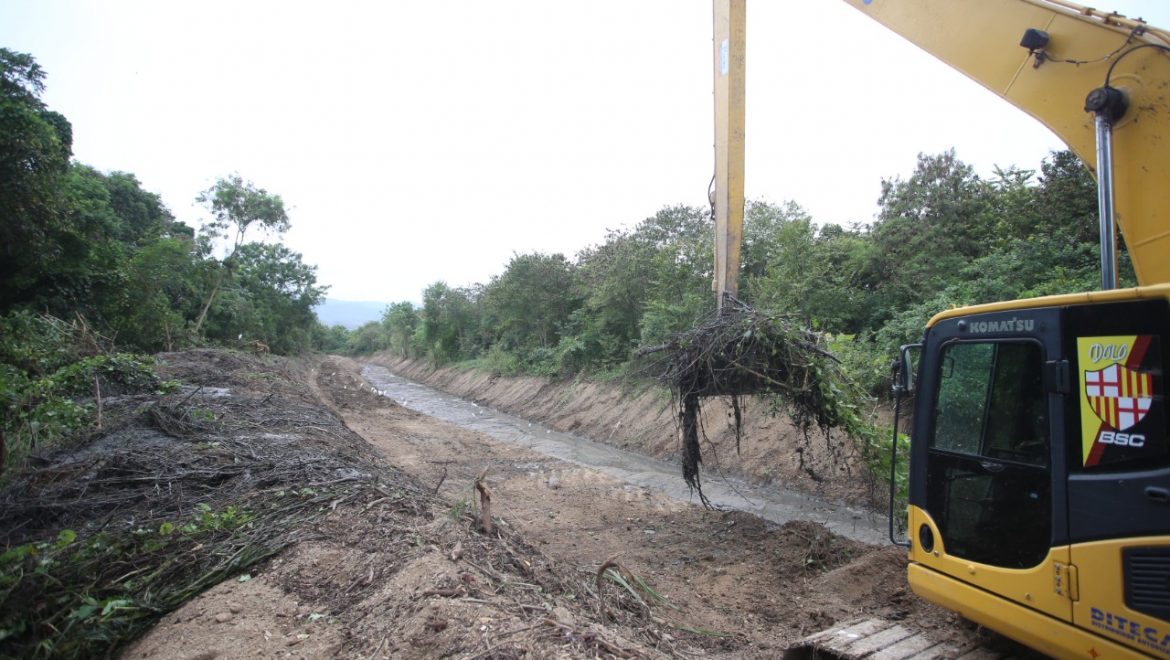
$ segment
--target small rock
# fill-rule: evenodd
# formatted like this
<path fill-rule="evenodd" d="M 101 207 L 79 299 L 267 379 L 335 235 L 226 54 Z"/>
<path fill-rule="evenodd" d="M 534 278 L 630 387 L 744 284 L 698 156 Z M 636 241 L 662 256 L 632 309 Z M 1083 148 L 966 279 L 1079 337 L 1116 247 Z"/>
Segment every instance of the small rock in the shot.
<path fill-rule="evenodd" d="M 290 647 L 299 644 L 302 640 L 296 637 L 286 639 L 285 645 Z"/>
<path fill-rule="evenodd" d="M 240 603 L 236 602 L 229 602 L 228 606 L 231 613 L 237 614 L 243 611 L 243 607 Z"/>
<path fill-rule="evenodd" d="M 233 614 L 229 612 L 221 612 L 214 616 L 215 621 L 219 623 L 225 623 L 231 621 L 233 617 Z"/>
<path fill-rule="evenodd" d="M 553 608 L 553 614 L 556 620 L 566 625 L 571 626 L 575 626 L 575 619 L 568 609 L 561 605 L 558 605 Z"/>
<path fill-rule="evenodd" d="M 548 477 L 547 484 L 549 488 L 555 490 L 560 487 L 560 480 L 556 475 Z"/>

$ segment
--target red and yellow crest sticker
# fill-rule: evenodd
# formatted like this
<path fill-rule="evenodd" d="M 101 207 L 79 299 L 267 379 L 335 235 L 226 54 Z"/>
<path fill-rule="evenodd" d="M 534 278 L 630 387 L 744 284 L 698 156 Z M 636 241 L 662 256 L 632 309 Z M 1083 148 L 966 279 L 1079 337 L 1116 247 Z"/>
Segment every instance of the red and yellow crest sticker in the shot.
<path fill-rule="evenodd" d="M 1130 429 L 1142 420 L 1149 411 L 1152 400 L 1152 374 L 1140 372 L 1126 367 L 1120 364 L 1114 364 L 1095 371 L 1084 371 L 1085 387 L 1085 396 L 1097 417 L 1109 427 L 1119 431 Z"/>
<path fill-rule="evenodd" d="M 1158 354 L 1157 335 L 1128 335 L 1124 336 L 1082 337 L 1077 339 L 1079 371 L 1082 465 L 1087 468 L 1130 458 L 1147 453 L 1150 430 L 1145 423 L 1160 400 L 1156 393 L 1151 361 Z M 1161 445 L 1162 438 L 1154 440 Z"/>

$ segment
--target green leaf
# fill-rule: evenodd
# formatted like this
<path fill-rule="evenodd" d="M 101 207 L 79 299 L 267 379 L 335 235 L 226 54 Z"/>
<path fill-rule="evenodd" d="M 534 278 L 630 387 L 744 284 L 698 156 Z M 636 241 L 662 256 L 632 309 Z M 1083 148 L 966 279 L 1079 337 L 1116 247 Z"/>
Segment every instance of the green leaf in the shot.
<path fill-rule="evenodd" d="M 0 564 L 14 563 L 36 554 L 36 547 L 32 544 L 27 544 L 15 547 L 7 551 L 0 555 Z"/>
<path fill-rule="evenodd" d="M 127 609 L 132 608 L 133 604 L 131 600 L 125 599 L 112 599 L 106 601 L 104 606 L 102 609 L 102 616 L 105 617 L 118 610 Z"/>
<path fill-rule="evenodd" d="M 69 615 L 69 619 L 76 621 L 85 620 L 94 614 L 98 608 L 96 603 L 86 603 L 73 610 Z"/>

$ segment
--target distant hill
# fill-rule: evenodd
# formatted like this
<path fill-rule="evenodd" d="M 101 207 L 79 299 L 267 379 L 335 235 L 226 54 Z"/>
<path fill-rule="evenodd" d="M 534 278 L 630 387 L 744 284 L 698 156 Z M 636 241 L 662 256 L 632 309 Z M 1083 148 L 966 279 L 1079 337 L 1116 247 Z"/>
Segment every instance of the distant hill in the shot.
<path fill-rule="evenodd" d="M 380 321 L 384 310 L 389 304 L 384 302 L 362 301 L 347 301 L 327 298 L 324 302 L 313 309 L 322 323 L 327 326 L 342 325 L 352 330 L 370 321 Z"/>

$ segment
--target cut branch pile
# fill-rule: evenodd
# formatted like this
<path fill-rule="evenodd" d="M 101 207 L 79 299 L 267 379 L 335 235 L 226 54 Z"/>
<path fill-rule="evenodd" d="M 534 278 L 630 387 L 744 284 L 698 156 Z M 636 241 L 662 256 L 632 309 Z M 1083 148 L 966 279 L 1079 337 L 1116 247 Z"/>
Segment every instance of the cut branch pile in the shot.
<path fill-rule="evenodd" d="M 431 493 L 389 465 L 334 416 L 300 398 L 244 389 L 227 396 L 199 389 L 170 397 L 128 396 L 107 404 L 104 428 L 74 447 L 36 456 L 0 492 L 0 657 L 89 657 L 109 654 L 161 616 L 207 588 L 290 545 L 315 535 L 313 524 L 342 503 L 363 506 L 372 501 L 391 501 L 415 516 L 429 510 Z"/>
<path fill-rule="evenodd" d="M 838 361 L 827 349 L 821 334 L 796 326 L 789 317 L 761 312 L 732 299 L 720 314 L 713 315 L 690 330 L 674 336 L 666 344 L 640 350 L 641 355 L 655 355 L 648 370 L 657 380 L 670 387 L 679 408 L 679 432 L 682 438 L 684 479 L 706 504 L 699 477 L 700 450 L 700 398 L 716 396 L 731 397 L 736 422 L 737 448 L 742 429 L 741 398 L 745 396 L 762 396 L 773 404 L 775 410 L 786 412 L 806 434 L 814 426 L 826 432 L 832 428 L 841 427 L 850 432 L 856 431 L 861 423 L 856 402 L 858 394 L 842 373 Z"/>

